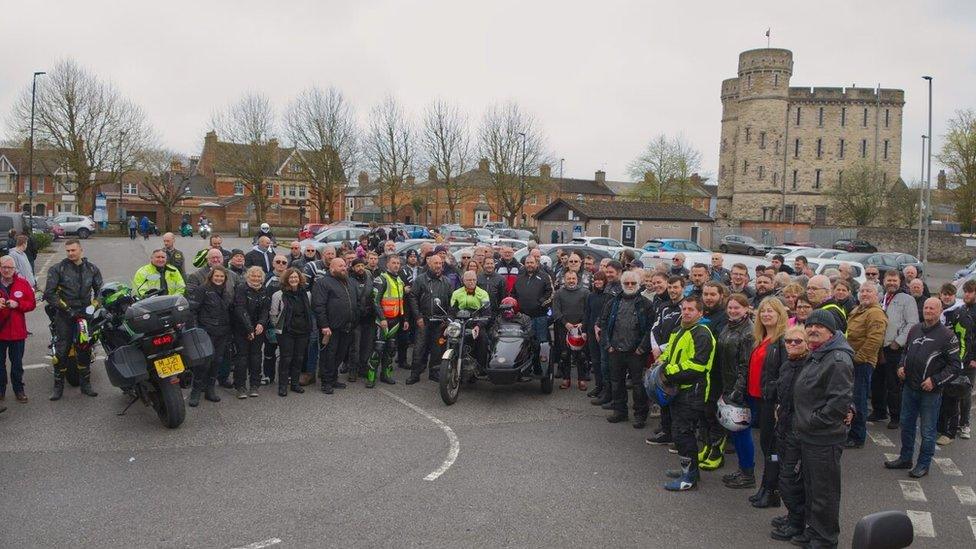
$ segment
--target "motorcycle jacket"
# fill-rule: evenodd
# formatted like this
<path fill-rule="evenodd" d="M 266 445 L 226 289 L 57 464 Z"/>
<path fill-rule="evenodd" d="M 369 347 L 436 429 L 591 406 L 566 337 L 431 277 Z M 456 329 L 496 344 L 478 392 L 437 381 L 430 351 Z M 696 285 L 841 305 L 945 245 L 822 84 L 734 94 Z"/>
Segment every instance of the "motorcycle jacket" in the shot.
<path fill-rule="evenodd" d="M 264 286 L 255 289 L 246 283 L 241 283 L 234 291 L 234 314 L 235 318 L 234 327 L 237 332 L 245 335 L 253 332 L 258 324 L 267 329 L 269 320 L 270 298 Z"/>
<path fill-rule="evenodd" d="M 416 279 L 408 296 L 409 309 L 413 315 L 414 320 L 443 315 L 443 311 L 435 305 L 434 300 L 440 299 L 442 308 L 446 311 L 449 306 L 451 297 L 455 287 L 445 276 L 437 276 L 429 272 L 425 272 Z"/>
<path fill-rule="evenodd" d="M 167 263 L 176 267 L 180 274 L 184 276 L 185 255 L 177 249 L 167 249 L 163 248 L 167 256 Z"/>
<path fill-rule="evenodd" d="M 669 384 L 676 385 L 680 391 L 693 391 L 697 392 L 703 389 L 701 397 L 703 401 L 708 399 L 710 387 L 710 378 L 709 373 L 712 369 L 715 353 L 715 340 L 711 331 L 706 324 L 699 322 L 689 327 L 680 326 L 671 336 L 668 342 L 668 346 L 659 359 L 664 366 L 664 375 Z"/>
<path fill-rule="evenodd" d="M 102 276 L 97 266 L 90 262 L 86 258 L 82 258 L 80 264 L 75 264 L 66 258 L 49 268 L 43 296 L 47 303 L 57 309 L 70 314 L 81 312 L 97 298 L 103 283 Z"/>
<path fill-rule="evenodd" d="M 376 318 L 383 320 L 394 320 L 406 316 L 405 285 L 402 279 L 396 275 L 392 275 L 387 271 L 374 278 L 371 295 Z"/>
<path fill-rule="evenodd" d="M 720 369 L 723 392 L 726 401 L 735 404 L 740 404 L 744 402 L 743 398 L 746 394 L 746 387 L 749 365 L 753 344 L 753 323 L 747 316 L 735 321 L 729 321 L 719 336 L 716 343 L 717 347 L 716 357 L 717 365 Z M 730 395 L 737 397 L 730 400 Z"/>
<path fill-rule="evenodd" d="M 181 295 L 185 294 L 185 284 L 182 276 L 176 267 L 170 264 L 166 264 L 163 269 L 164 272 L 160 273 L 160 269 L 150 263 L 137 270 L 133 278 L 132 285 L 133 291 L 140 297 L 145 296 L 150 290 L 162 290 L 165 284 L 165 295 Z M 160 275 L 160 279 L 152 280 L 148 279 L 152 275 Z"/>

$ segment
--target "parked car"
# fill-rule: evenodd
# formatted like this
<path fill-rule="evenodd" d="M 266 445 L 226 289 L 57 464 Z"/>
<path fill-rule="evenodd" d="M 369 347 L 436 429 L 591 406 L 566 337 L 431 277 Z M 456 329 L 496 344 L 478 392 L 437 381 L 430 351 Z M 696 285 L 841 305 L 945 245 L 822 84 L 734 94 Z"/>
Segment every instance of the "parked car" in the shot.
<path fill-rule="evenodd" d="M 501 229 L 497 229 L 493 231 L 493 236 L 500 238 L 507 238 L 519 240 L 536 240 L 535 236 L 531 231 L 520 229 L 503 228 Z"/>
<path fill-rule="evenodd" d="M 483 228 L 493 232 L 494 230 L 508 228 L 507 222 L 501 221 L 494 222 L 488 222 L 484 224 Z"/>
<path fill-rule="evenodd" d="M 965 267 L 957 271 L 954 275 L 954 281 L 963 278 L 976 271 L 976 259 L 975 259 Z"/>
<path fill-rule="evenodd" d="M 305 224 L 298 234 L 298 240 L 300 241 L 312 238 L 313 237 L 327 227 L 327 225 L 322 223 L 309 223 Z"/>
<path fill-rule="evenodd" d="M 575 237 L 569 242 L 572 244 L 582 246 L 586 246 L 607 251 L 612 255 L 618 254 L 624 247 L 622 243 L 612 238 L 606 237 L 580 236 L 582 237 Z"/>
<path fill-rule="evenodd" d="M 600 249 L 589 246 L 570 243 L 564 244 L 544 244 L 539 246 L 540 251 L 545 255 L 549 257 L 552 265 L 558 264 L 558 252 L 561 250 L 579 253 L 583 258 L 587 255 L 592 255 L 598 264 L 603 258 L 615 258 L 615 255 L 603 249 Z M 515 253 L 514 257 L 521 262 L 528 253 L 528 248 L 522 248 Z"/>
<path fill-rule="evenodd" d="M 864 273 L 864 264 L 858 262 L 842 260 L 831 258 L 808 263 L 815 274 L 822 274 L 829 269 L 839 269 L 840 263 L 845 263 L 851 266 L 853 278 L 860 283 L 866 282 L 866 277 Z"/>
<path fill-rule="evenodd" d="M 812 248 L 816 248 L 819 246 L 815 242 L 809 241 L 791 241 L 782 243 L 785 246 L 794 246 Z"/>
<path fill-rule="evenodd" d="M 521 240 L 509 239 L 501 238 L 488 242 L 493 248 L 498 249 L 504 246 L 508 246 L 512 248 L 517 251 L 528 246 L 527 241 Z"/>
<path fill-rule="evenodd" d="M 864 240 L 850 239 L 839 239 L 833 245 L 833 249 L 843 250 L 850 252 L 859 252 L 872 253 L 877 252 L 877 248 L 875 246 Z"/>
<path fill-rule="evenodd" d="M 840 250 L 836 250 L 828 248 L 820 248 L 815 247 L 811 248 L 806 248 L 795 250 L 783 255 L 785 260 L 790 261 L 799 256 L 804 256 L 809 260 L 815 258 L 831 258 L 843 252 Z"/>
<path fill-rule="evenodd" d="M 794 255 L 802 255 L 803 251 L 814 249 L 809 247 L 786 245 L 780 245 L 778 246 L 772 246 L 765 255 L 769 260 L 776 255 L 780 255 L 784 256 L 784 259 L 789 255 L 799 252 Z"/>
<path fill-rule="evenodd" d="M 425 227 L 421 225 L 411 224 L 405 224 L 399 226 L 406 234 L 406 239 L 423 238 L 431 238 L 429 230 Z"/>
<path fill-rule="evenodd" d="M 76 235 L 82 239 L 86 239 L 95 231 L 96 227 L 95 223 L 91 217 L 75 214 L 63 213 L 53 218 L 53 222 L 59 224 L 63 229 L 66 235 Z"/>
<path fill-rule="evenodd" d="M 719 250 L 723 253 L 737 253 L 749 255 L 764 255 L 770 250 L 771 246 L 759 242 L 752 237 L 740 235 L 726 235 L 720 240 Z"/>
<path fill-rule="evenodd" d="M 440 234 L 449 242 L 464 242 L 470 244 L 478 243 L 478 238 L 469 233 L 467 229 L 459 229 L 450 229 Z"/>
<path fill-rule="evenodd" d="M 341 220 L 329 225 L 329 228 L 338 227 L 368 228 L 369 224 L 368 223 L 349 220 Z"/>
<path fill-rule="evenodd" d="M 907 265 L 914 265 L 920 274 L 922 271 L 922 264 L 913 256 L 909 254 L 897 253 L 840 253 L 831 259 L 842 261 L 855 261 L 864 265 L 875 265 L 883 270 L 896 269 L 902 271 Z"/>
<path fill-rule="evenodd" d="M 409 239 L 402 242 L 398 242 L 397 241 L 395 251 L 404 258 L 410 250 L 419 251 L 420 247 L 423 243 L 428 242 L 436 245 L 435 240 L 428 238 L 420 238 L 418 239 Z"/>
<path fill-rule="evenodd" d="M 642 249 L 646 252 L 701 252 L 710 253 L 710 251 L 690 240 L 680 239 L 663 238 L 661 239 L 651 239 L 646 241 Z"/>
<path fill-rule="evenodd" d="M 484 228 L 470 228 L 466 230 L 475 238 L 480 242 L 491 242 L 494 236 L 491 230 Z"/>
<path fill-rule="evenodd" d="M 361 236 L 369 233 L 369 229 L 343 226 L 334 226 L 321 231 L 313 237 L 300 242 L 303 250 L 306 245 L 312 245 L 319 251 L 323 250 L 326 246 L 338 244 L 345 241 L 350 241 L 355 242 Z"/>

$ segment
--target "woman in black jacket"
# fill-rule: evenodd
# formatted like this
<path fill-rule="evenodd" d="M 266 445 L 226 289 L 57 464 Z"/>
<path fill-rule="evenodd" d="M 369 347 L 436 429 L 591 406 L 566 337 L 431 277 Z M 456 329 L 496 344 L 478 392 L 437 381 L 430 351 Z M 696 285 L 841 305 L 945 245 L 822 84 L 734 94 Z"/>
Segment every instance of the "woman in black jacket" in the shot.
<path fill-rule="evenodd" d="M 713 368 L 719 368 L 722 397 L 726 403 L 740 405 L 745 404 L 746 384 L 749 362 L 753 347 L 753 324 L 748 314 L 749 298 L 743 294 L 737 293 L 730 296 L 727 305 L 728 322 L 725 329 L 718 338 Z M 751 488 L 755 486 L 755 452 L 750 428 L 742 431 L 733 432 L 730 436 L 736 451 L 739 469 L 733 473 L 723 476 L 723 481 L 729 488 Z"/>
<path fill-rule="evenodd" d="M 279 351 L 278 376 L 278 396 L 287 397 L 289 386 L 292 392 L 303 393 L 304 390 L 299 383 L 299 376 L 306 359 L 304 354 L 308 348 L 313 315 L 303 275 L 297 269 L 291 268 L 282 275 L 281 289 L 274 293 L 271 299 L 269 318 L 277 338 Z"/>
<path fill-rule="evenodd" d="M 776 397 L 776 436 L 777 450 L 780 462 L 778 487 L 788 514 L 774 519 L 774 529 L 771 533 L 771 538 L 783 541 L 789 541 L 798 536 L 802 535 L 805 529 L 805 507 L 804 488 L 800 472 L 800 444 L 793 426 L 794 407 L 793 400 L 793 392 L 796 376 L 806 364 L 809 354 L 803 327 L 795 326 L 788 329 L 784 337 L 788 359 L 780 368 L 777 382 Z"/>
<path fill-rule="evenodd" d="M 601 270 L 592 276 L 591 290 L 587 298 L 584 320 L 584 326 L 587 336 L 587 344 L 590 354 L 590 366 L 595 379 L 595 387 L 586 395 L 592 398 L 598 398 L 605 392 L 609 393 L 609 380 L 604 368 L 605 350 L 601 350 L 601 346 L 596 337 L 594 330 L 602 314 L 607 296 L 604 292 L 606 276 Z"/>
<path fill-rule="evenodd" d="M 226 356 L 231 334 L 231 314 L 233 293 L 227 285 L 229 275 L 227 269 L 218 265 L 208 272 L 204 283 L 194 289 L 190 301 L 191 309 L 195 314 L 197 325 L 207 331 L 213 344 L 214 352 L 209 363 L 197 369 L 194 373 L 194 380 L 188 403 L 192 408 L 199 404 L 201 394 L 205 394 L 206 399 L 213 402 L 220 402 L 220 397 L 216 394 L 215 381 L 218 368 Z"/>
<path fill-rule="evenodd" d="M 237 353 L 234 376 L 235 387 L 238 399 L 259 396 L 258 389 L 261 383 L 262 347 L 265 340 L 264 331 L 268 324 L 269 298 L 264 286 L 265 274 L 260 266 L 252 266 L 246 270 L 245 279 L 234 291 L 234 337 Z M 247 380 L 250 380 L 250 391 L 247 391 Z"/>

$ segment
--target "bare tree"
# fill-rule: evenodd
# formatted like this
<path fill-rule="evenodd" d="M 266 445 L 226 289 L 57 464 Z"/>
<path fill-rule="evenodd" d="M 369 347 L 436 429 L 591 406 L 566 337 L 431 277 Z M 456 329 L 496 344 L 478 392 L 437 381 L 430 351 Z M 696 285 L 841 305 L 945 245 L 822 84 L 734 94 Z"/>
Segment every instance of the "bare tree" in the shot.
<path fill-rule="evenodd" d="M 384 204 L 389 203 L 390 220 L 395 220 L 396 212 L 408 202 L 416 156 L 415 135 L 412 124 L 394 98 L 389 97 L 371 110 L 369 130 L 365 140 L 364 152 L 370 169 L 378 177 L 372 187 L 378 192 L 378 204 L 382 214 Z"/>
<path fill-rule="evenodd" d="M 38 80 L 35 108 L 35 142 L 37 147 L 49 147 L 58 150 L 71 179 L 59 192 L 75 194 L 83 212 L 91 213 L 93 207 L 94 175 L 112 167 L 117 173 L 132 165 L 135 158 L 153 139 L 153 132 L 140 108 L 128 100 L 112 85 L 101 81 L 96 76 L 69 58 L 59 62 L 45 77 Z M 31 105 L 31 87 L 27 86 L 15 104 L 10 120 L 12 131 L 22 139 L 29 136 Z"/>
<path fill-rule="evenodd" d="M 358 149 L 358 131 L 353 110 L 338 89 L 330 88 L 324 91 L 316 86 L 302 92 L 289 106 L 285 115 L 285 123 L 289 139 L 298 149 L 299 164 L 312 185 L 309 192 L 311 201 L 317 208 L 320 220 L 336 218 L 336 205 L 346 191 L 351 174 L 356 164 Z"/>
<path fill-rule="evenodd" d="M 144 151 L 136 158 L 135 169 L 141 174 L 140 183 L 145 192 L 147 198 L 163 207 L 165 214 L 163 221 L 164 230 L 168 231 L 172 230 L 172 218 L 175 213 L 180 202 L 186 195 L 189 178 L 187 173 L 172 172 L 172 164 L 177 161 L 185 166 L 187 159 L 174 152 L 162 149 L 149 149 Z"/>
<path fill-rule="evenodd" d="M 457 107 L 440 100 L 435 100 L 425 109 L 422 132 L 420 139 L 426 161 L 430 167 L 434 168 L 437 178 L 436 182 L 428 182 L 435 189 L 443 189 L 446 196 L 448 211 L 454 212 L 457 208 L 471 194 L 472 190 L 457 178 L 468 169 L 472 161 L 472 151 L 469 127 L 467 118 Z"/>
<path fill-rule="evenodd" d="M 233 145 L 219 147 L 216 171 L 239 179 L 252 199 L 257 223 L 263 222 L 269 204 L 266 190 L 267 178 L 276 172 L 279 160 L 277 140 L 275 136 L 274 112 L 267 97 L 259 94 L 246 94 L 224 111 L 213 115 L 212 123 L 219 137 Z"/>
<path fill-rule="evenodd" d="M 701 153 L 690 144 L 686 142 L 682 136 L 671 137 L 661 134 L 651 140 L 640 155 L 628 166 L 629 176 L 638 183 L 628 193 L 635 198 L 657 202 L 686 202 L 691 191 L 690 180 L 691 175 L 699 170 L 701 163 Z"/>
<path fill-rule="evenodd" d="M 976 219 L 976 110 L 963 110 L 957 112 L 955 117 L 948 122 L 948 133 L 944 136 L 945 140 L 942 150 L 937 159 L 948 169 L 948 181 L 955 204 L 956 217 L 961 224 L 964 232 L 973 232 Z"/>
<path fill-rule="evenodd" d="M 830 198 L 838 215 L 838 220 L 842 223 L 852 223 L 857 226 L 866 226 L 876 219 L 880 205 L 884 204 L 890 187 L 883 183 L 882 171 L 870 164 L 862 162 L 843 172 L 842 178 L 826 190 L 825 195 Z"/>
<path fill-rule="evenodd" d="M 488 107 L 483 117 L 478 138 L 479 155 L 489 161 L 489 207 L 493 213 L 507 220 L 509 224 L 514 227 L 528 197 L 535 192 L 534 183 L 526 178 L 537 173 L 539 164 L 547 161 L 544 135 L 537 127 L 532 117 L 524 113 L 515 101 Z"/>
<path fill-rule="evenodd" d="M 916 182 L 911 186 L 906 186 L 904 182 L 900 179 L 888 190 L 884 205 L 884 217 L 892 226 L 902 228 L 912 228 L 918 222 L 919 208 L 919 191 L 920 183 Z"/>

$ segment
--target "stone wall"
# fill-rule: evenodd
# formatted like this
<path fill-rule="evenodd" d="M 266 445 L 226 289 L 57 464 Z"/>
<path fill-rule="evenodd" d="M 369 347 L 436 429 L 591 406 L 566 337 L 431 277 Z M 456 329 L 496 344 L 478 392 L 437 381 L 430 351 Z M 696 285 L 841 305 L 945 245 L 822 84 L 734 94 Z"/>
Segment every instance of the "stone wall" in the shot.
<path fill-rule="evenodd" d="M 966 246 L 966 238 L 944 231 L 930 230 L 928 260 L 934 262 L 960 264 L 969 263 L 976 254 L 976 248 Z M 915 229 L 871 228 L 860 228 L 856 238 L 866 240 L 877 247 L 880 252 L 901 252 L 915 255 L 917 248 L 918 231 Z"/>

